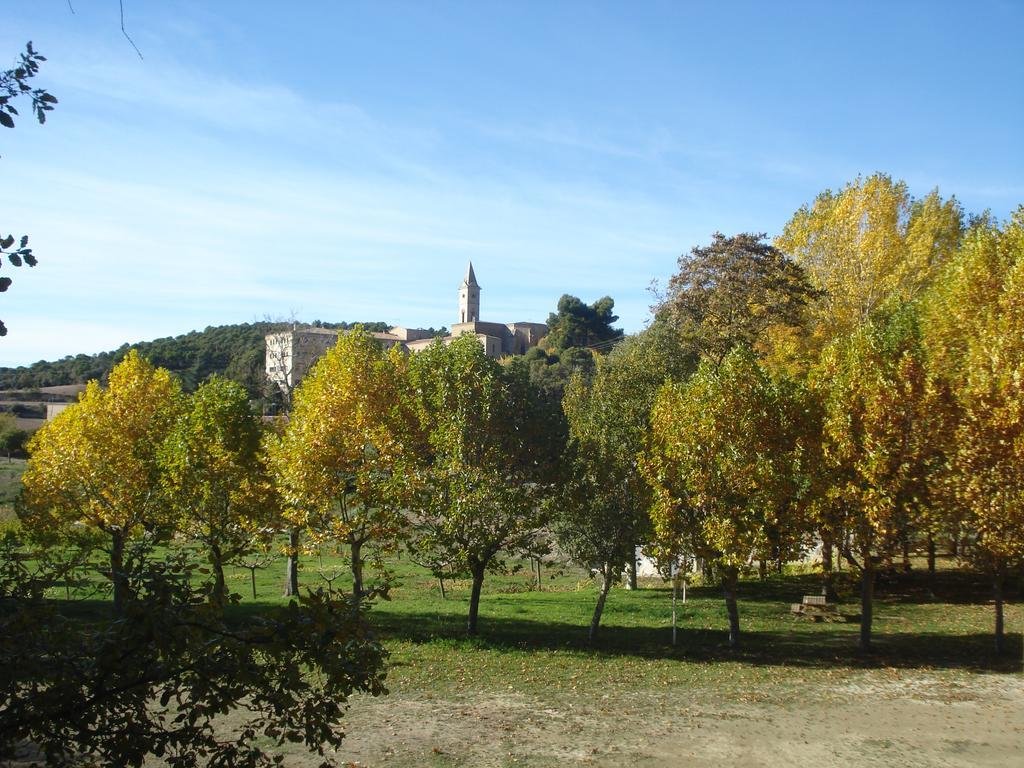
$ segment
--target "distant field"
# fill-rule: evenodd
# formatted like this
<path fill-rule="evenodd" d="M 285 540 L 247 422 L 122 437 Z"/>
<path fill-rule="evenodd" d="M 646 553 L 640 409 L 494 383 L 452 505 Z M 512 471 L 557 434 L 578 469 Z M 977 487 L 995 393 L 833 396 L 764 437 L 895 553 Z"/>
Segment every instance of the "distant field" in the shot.
<path fill-rule="evenodd" d="M 37 390 L 42 394 L 58 395 L 66 397 L 74 397 L 86 389 L 86 384 L 71 384 L 69 385 L 61 385 L 55 386 L 41 387 Z"/>
<path fill-rule="evenodd" d="M 86 384 L 71 384 L 24 389 L 16 389 L 0 390 L 0 400 L 17 400 L 22 399 L 33 402 L 37 402 L 41 399 L 50 400 L 60 400 L 75 399 L 79 393 L 86 389 Z"/>

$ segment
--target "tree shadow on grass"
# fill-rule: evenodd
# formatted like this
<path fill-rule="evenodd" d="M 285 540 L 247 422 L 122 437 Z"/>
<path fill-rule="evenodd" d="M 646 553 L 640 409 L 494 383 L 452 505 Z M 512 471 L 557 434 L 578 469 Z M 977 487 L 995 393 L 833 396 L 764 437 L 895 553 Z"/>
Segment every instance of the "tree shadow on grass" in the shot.
<path fill-rule="evenodd" d="M 587 643 L 587 626 L 562 622 L 538 621 L 534 619 L 480 616 L 480 635 L 468 638 L 461 618 L 424 612 L 395 614 L 372 613 L 372 622 L 383 638 L 421 644 L 440 643 L 456 647 L 471 647 L 498 651 L 571 650 L 609 656 L 630 656 L 649 659 L 674 659 L 706 663 L 739 662 L 756 666 L 781 666 L 799 668 L 826 668 L 831 667 L 924 669 L 929 668 L 998 672 L 1021 672 L 1022 635 L 1007 634 L 1007 653 L 1001 657 L 995 656 L 991 634 L 947 634 L 879 631 L 873 638 L 874 650 L 866 655 L 856 650 L 859 628 L 856 623 L 818 625 L 794 624 L 793 631 L 750 631 L 741 634 L 739 649 L 728 649 L 724 630 L 680 626 L 676 647 L 671 646 L 671 628 L 603 625 L 593 646 Z"/>
<path fill-rule="evenodd" d="M 478 637 L 468 637 L 465 628 L 465 602 L 457 599 L 437 604 L 435 610 L 403 605 L 402 610 L 374 608 L 369 613 L 371 624 L 383 639 L 418 644 L 441 644 L 454 648 L 478 648 L 502 652 L 569 651 L 613 657 L 626 657 L 800 668 L 852 668 L 949 669 L 1006 673 L 1021 672 L 1024 637 L 1019 633 L 1007 633 L 1005 655 L 996 656 L 991 632 L 894 631 L 881 613 L 873 638 L 874 650 L 866 655 L 858 652 L 859 617 L 850 602 L 841 607 L 843 622 L 817 624 L 789 617 L 784 612 L 801 584 L 790 579 L 776 584 L 762 585 L 741 597 L 741 646 L 734 650 L 727 648 L 725 629 L 691 625 L 708 620 L 707 606 L 721 601 L 719 590 L 708 588 L 690 590 L 692 605 L 682 606 L 676 646 L 672 647 L 670 626 L 652 626 L 651 600 L 666 606 L 669 588 L 647 589 L 631 593 L 629 601 L 617 601 L 593 646 L 587 644 L 587 620 L 565 621 L 567 606 L 564 593 L 533 593 L 531 603 L 518 606 L 488 604 L 507 596 L 492 596 L 483 604 Z M 70 618 L 91 621 L 112 617 L 109 599 L 54 601 L 55 607 Z M 282 605 L 274 603 L 244 601 L 228 608 L 228 621 L 247 623 Z M 876 612 L 886 603 L 913 602 L 894 594 L 876 604 Z M 489 615 L 488 606 L 503 611 L 506 615 Z M 744 614 L 743 603 L 754 603 L 754 609 Z M 771 601 L 778 605 L 778 611 L 765 610 Z"/>
<path fill-rule="evenodd" d="M 875 591 L 876 597 L 881 601 L 914 604 L 946 603 L 955 604 L 984 604 L 991 600 L 993 592 L 991 580 L 986 574 L 966 569 L 947 569 L 938 571 L 933 580 L 925 570 L 915 569 L 908 572 L 898 571 L 880 572 L 877 576 Z M 737 595 L 741 602 L 776 602 L 787 603 L 800 602 L 803 595 L 821 595 L 823 582 L 821 574 L 779 575 L 773 574 L 764 580 L 747 579 L 740 582 Z M 858 599 L 860 587 L 859 575 L 846 570 L 835 574 L 834 585 L 846 599 Z M 1011 603 L 1023 598 L 1020 579 L 1008 578 L 1004 587 L 1004 598 Z M 717 586 L 698 586 L 689 590 L 694 597 L 721 598 L 721 589 Z M 656 585 L 643 590 L 659 593 L 671 592 L 671 586 Z"/>

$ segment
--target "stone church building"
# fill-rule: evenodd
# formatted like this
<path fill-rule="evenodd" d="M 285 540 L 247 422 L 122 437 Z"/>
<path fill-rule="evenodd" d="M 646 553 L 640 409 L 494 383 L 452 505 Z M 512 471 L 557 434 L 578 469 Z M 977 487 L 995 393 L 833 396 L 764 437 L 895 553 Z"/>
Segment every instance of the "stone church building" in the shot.
<path fill-rule="evenodd" d="M 459 308 L 458 321 L 451 326 L 451 335 L 442 338 L 445 344 L 467 333 L 475 336 L 488 356 L 495 358 L 525 353 L 529 348 L 536 346 L 548 331 L 545 323 L 523 322 L 504 323 L 480 321 L 480 288 L 471 261 L 459 289 Z M 265 368 L 267 377 L 288 393 L 295 388 L 318 358 L 335 345 L 339 330 L 310 327 L 293 329 L 266 336 Z M 371 333 L 386 349 L 398 345 L 404 352 L 415 353 L 434 343 L 435 339 L 428 330 L 395 326 L 384 332 Z"/>

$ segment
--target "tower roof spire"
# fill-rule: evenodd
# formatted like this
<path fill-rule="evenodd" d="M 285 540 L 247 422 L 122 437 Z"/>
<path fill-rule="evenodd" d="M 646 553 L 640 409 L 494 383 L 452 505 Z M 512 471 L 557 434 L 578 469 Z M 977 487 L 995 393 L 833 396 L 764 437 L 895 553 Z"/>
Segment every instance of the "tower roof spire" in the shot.
<path fill-rule="evenodd" d="M 472 263 L 473 262 L 469 261 L 466 274 L 462 283 L 467 286 L 473 286 L 480 287 L 477 282 Z"/>

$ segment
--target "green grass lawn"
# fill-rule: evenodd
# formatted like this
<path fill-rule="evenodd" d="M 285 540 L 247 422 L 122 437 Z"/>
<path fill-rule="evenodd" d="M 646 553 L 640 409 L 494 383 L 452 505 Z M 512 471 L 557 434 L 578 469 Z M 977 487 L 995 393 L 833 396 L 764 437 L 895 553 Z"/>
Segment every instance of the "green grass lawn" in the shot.
<path fill-rule="evenodd" d="M 782 688 L 798 690 L 807 679 L 848 675 L 872 668 L 1013 672 L 1020 669 L 1023 609 L 1014 590 L 1006 607 L 1011 652 L 1001 660 L 992 654 L 993 613 L 987 584 L 981 576 L 942 564 L 933 598 L 927 589 L 923 563 L 897 583 L 880 586 L 875 600 L 875 652 L 865 656 L 856 650 L 859 614 L 856 582 L 840 580 L 840 622 L 816 623 L 791 616 L 789 607 L 803 595 L 820 592 L 817 575 L 774 575 L 762 582 L 755 576 L 740 583 L 741 646 L 737 651 L 726 648 L 727 619 L 719 588 L 690 587 L 685 604 L 678 602 L 678 644 L 671 644 L 671 587 L 656 579 L 634 591 L 616 588 L 609 597 L 597 644 L 587 645 L 587 629 L 598 590 L 583 570 L 570 566 L 545 566 L 539 591 L 527 564 L 514 575 L 488 575 L 480 610 L 480 635 L 470 639 L 465 632 L 469 580 L 447 583 L 447 599 L 442 599 L 436 579 L 404 557 L 389 560 L 395 581 L 388 600 L 378 600 L 369 614 L 391 653 L 390 689 L 408 693 L 444 695 L 466 690 L 514 692 L 538 696 L 588 689 L 624 693 L 634 686 L 712 685 L 724 691 L 758 691 L 770 682 L 775 696 Z M 255 601 L 247 569 L 232 567 L 227 572 L 228 585 L 241 599 L 232 609 L 238 620 L 286 601 L 282 594 L 284 559 L 257 571 Z M 303 557 L 299 583 L 306 588 L 326 585 L 322 573 L 343 589 L 350 585 L 343 556 Z M 108 610 L 101 595 L 74 607 L 87 612 Z"/>

